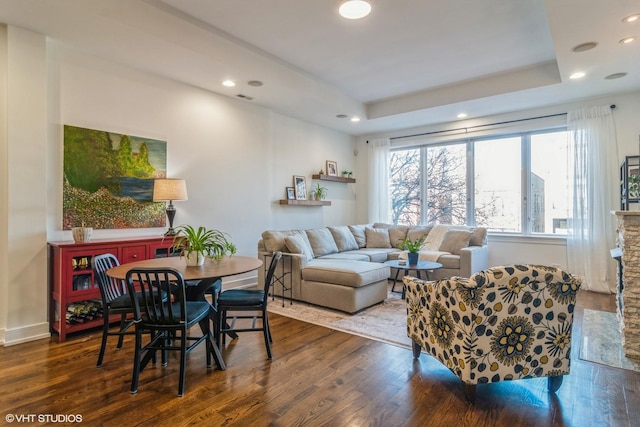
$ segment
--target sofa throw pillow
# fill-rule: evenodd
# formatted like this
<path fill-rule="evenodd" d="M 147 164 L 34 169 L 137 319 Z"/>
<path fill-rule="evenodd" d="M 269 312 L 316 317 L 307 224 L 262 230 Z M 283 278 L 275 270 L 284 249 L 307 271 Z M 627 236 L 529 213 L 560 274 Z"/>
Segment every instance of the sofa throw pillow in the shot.
<path fill-rule="evenodd" d="M 328 228 L 318 228 L 316 229 L 312 229 L 306 230 L 306 233 L 315 257 L 319 257 L 330 254 L 336 253 L 338 252 L 338 248 L 332 234 L 331 233 Z"/>
<path fill-rule="evenodd" d="M 262 232 L 262 236 L 265 247 L 268 252 L 283 251 L 286 249 L 285 243 L 285 238 L 287 237 L 301 232 L 297 230 L 277 231 L 270 230 Z"/>
<path fill-rule="evenodd" d="M 399 226 L 393 226 L 388 228 L 389 237 L 391 246 L 395 248 L 398 248 L 403 240 L 407 237 L 407 233 L 409 228 L 408 226 L 397 225 Z"/>
<path fill-rule="evenodd" d="M 486 244 L 487 244 L 487 229 L 483 227 L 479 227 L 474 230 L 472 230 L 472 233 L 469 245 L 472 246 L 482 246 Z"/>
<path fill-rule="evenodd" d="M 365 225 L 350 225 L 348 226 L 354 237 L 357 243 L 359 248 L 364 248 L 366 245 L 366 239 L 365 230 L 367 226 Z"/>
<path fill-rule="evenodd" d="M 310 245 L 305 235 L 301 234 L 295 234 L 285 238 L 285 244 L 288 252 L 296 254 L 301 254 L 305 256 L 308 262 L 314 258 L 314 255 Z"/>
<path fill-rule="evenodd" d="M 392 248 L 390 241 L 388 229 L 383 229 L 366 227 L 365 229 L 366 243 L 366 248 Z"/>
<path fill-rule="evenodd" d="M 448 252 L 455 255 L 459 255 L 462 248 L 468 247 L 471 238 L 472 232 L 465 230 L 450 230 L 445 233 L 441 244 L 439 250 L 443 252 Z"/>
<path fill-rule="evenodd" d="M 339 252 L 341 252 L 359 249 L 358 243 L 350 230 L 347 226 L 338 226 L 334 227 L 328 227 L 334 239 L 337 246 Z"/>
<path fill-rule="evenodd" d="M 427 236 L 423 246 L 423 248 L 433 251 L 438 251 L 443 240 L 444 235 L 448 232 L 451 227 L 447 225 L 437 224 L 431 230 Z"/>
<path fill-rule="evenodd" d="M 406 238 L 411 240 L 414 241 L 419 239 L 422 237 L 426 237 L 433 227 L 434 226 L 411 226 L 407 232 Z"/>

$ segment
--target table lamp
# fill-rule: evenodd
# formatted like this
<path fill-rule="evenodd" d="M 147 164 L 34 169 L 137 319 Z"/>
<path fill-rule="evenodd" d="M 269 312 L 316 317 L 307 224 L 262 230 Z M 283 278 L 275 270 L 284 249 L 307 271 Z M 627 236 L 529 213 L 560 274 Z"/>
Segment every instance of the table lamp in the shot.
<path fill-rule="evenodd" d="M 164 201 L 170 201 L 166 209 L 166 214 L 169 221 L 169 228 L 165 235 L 166 236 L 174 236 L 176 233 L 173 227 L 173 222 L 176 211 L 172 201 L 179 201 L 188 200 L 188 197 L 185 179 L 157 179 L 154 181 L 153 198 L 153 202 Z"/>

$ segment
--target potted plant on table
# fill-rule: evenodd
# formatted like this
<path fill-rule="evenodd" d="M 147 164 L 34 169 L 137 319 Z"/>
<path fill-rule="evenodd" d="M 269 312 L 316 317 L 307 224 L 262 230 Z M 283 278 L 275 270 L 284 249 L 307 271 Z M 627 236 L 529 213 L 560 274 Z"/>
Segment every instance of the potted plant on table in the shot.
<path fill-rule="evenodd" d="M 418 261 L 419 256 L 419 252 L 423 245 L 425 240 L 424 236 L 417 239 L 413 240 L 406 238 L 400 241 L 398 246 L 400 249 L 408 251 L 408 255 L 409 265 L 416 265 Z"/>
<path fill-rule="evenodd" d="M 220 260 L 227 253 L 231 255 L 235 254 L 236 250 L 235 245 L 228 240 L 226 234 L 218 230 L 213 229 L 209 230 L 201 226 L 196 229 L 189 225 L 184 225 L 177 228 L 171 248 L 186 258 L 187 266 L 198 266 L 203 265 L 206 255 Z"/>

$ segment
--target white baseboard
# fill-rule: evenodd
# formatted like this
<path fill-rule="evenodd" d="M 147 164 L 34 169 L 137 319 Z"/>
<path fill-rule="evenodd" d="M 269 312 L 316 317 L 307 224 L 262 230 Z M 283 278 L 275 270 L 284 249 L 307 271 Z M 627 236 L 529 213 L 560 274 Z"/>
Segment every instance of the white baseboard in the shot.
<path fill-rule="evenodd" d="M 0 343 L 4 346 L 9 346 L 42 339 L 47 339 L 51 337 L 49 323 L 45 321 L 45 323 L 36 324 L 14 329 L 4 329 L 0 330 Z"/>

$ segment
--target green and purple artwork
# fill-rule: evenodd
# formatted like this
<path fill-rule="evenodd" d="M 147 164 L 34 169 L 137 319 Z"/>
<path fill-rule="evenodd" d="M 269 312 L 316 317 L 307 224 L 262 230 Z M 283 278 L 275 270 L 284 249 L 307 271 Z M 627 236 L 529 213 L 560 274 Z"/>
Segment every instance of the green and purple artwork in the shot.
<path fill-rule="evenodd" d="M 154 179 L 166 177 L 166 141 L 157 140 L 129 135 L 64 125 L 63 229 L 82 226 L 98 229 L 114 229 L 164 227 L 166 223 L 165 204 L 152 201 Z"/>

